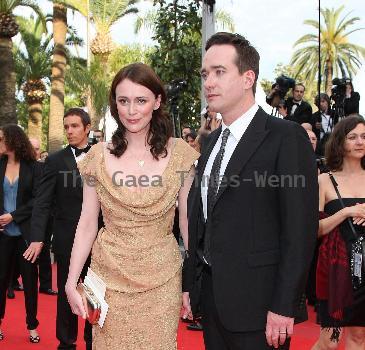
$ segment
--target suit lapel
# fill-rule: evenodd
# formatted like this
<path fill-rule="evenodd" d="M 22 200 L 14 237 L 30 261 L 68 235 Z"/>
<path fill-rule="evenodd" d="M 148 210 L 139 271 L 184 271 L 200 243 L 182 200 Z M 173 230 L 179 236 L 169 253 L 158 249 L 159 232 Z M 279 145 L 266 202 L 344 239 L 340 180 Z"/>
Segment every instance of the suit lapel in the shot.
<path fill-rule="evenodd" d="M 207 162 L 214 147 L 217 141 L 219 136 L 221 133 L 221 127 L 220 127 L 210 135 L 210 140 L 207 146 L 205 151 L 201 156 L 199 160 L 198 167 L 198 175 L 199 183 L 201 183 L 201 181 Z"/>
<path fill-rule="evenodd" d="M 3 180 L 0 184 L 0 200 L 1 198 L 0 207 L 0 215 L 3 214 L 4 193 L 3 192 L 3 183 L 5 176 L 7 161 L 7 157 L 3 156 L 1 159 L 0 164 L 1 164 L 0 171 L 0 179 L 4 179 Z"/>
<path fill-rule="evenodd" d="M 72 171 L 76 170 L 78 174 L 78 170 L 75 158 L 71 149 L 70 145 L 68 145 L 64 150 L 64 160 L 68 169 L 71 171 Z"/>
<path fill-rule="evenodd" d="M 266 128 L 267 116 L 265 112 L 260 107 L 241 139 L 237 145 L 229 161 L 223 178 L 227 180 L 222 182 L 217 194 L 216 201 L 217 202 L 222 194 L 228 187 L 233 176 L 238 175 L 254 153 L 266 137 L 269 132 Z"/>

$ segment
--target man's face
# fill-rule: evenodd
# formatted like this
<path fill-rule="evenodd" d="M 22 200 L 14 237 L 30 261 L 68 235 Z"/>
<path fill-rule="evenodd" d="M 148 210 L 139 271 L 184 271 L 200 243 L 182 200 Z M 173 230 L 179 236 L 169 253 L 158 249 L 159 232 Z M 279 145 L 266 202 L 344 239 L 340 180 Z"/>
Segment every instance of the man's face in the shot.
<path fill-rule="evenodd" d="M 40 146 L 40 142 L 36 139 L 30 138 L 30 143 L 31 143 L 36 154 L 36 158 L 38 161 L 41 157 Z"/>
<path fill-rule="evenodd" d="M 76 115 L 68 115 L 64 120 L 64 128 L 66 135 L 68 141 L 71 146 L 77 147 L 81 147 L 87 145 L 87 140 L 88 134 L 90 130 L 90 125 L 84 126 L 82 122 L 81 117 Z"/>
<path fill-rule="evenodd" d="M 304 87 L 300 85 L 296 85 L 294 88 L 293 93 L 293 99 L 298 102 L 302 100 L 304 95 L 304 91 L 305 91 Z"/>
<path fill-rule="evenodd" d="M 320 102 L 320 108 L 321 112 L 327 112 L 328 110 L 328 103 L 325 99 L 321 99 Z"/>
<path fill-rule="evenodd" d="M 235 62 L 237 58 L 237 54 L 235 48 L 231 45 L 214 45 L 205 53 L 203 60 L 201 74 L 204 81 L 204 93 L 209 106 L 209 112 L 220 112 L 223 116 L 228 113 L 234 113 L 241 110 L 243 101 L 248 90 L 252 91 L 252 87 L 255 81 L 255 74 L 250 70 L 240 74 L 237 66 Z"/>
<path fill-rule="evenodd" d="M 101 142 L 103 139 L 103 133 L 100 131 L 94 131 L 93 136 L 96 140 L 97 142 Z"/>

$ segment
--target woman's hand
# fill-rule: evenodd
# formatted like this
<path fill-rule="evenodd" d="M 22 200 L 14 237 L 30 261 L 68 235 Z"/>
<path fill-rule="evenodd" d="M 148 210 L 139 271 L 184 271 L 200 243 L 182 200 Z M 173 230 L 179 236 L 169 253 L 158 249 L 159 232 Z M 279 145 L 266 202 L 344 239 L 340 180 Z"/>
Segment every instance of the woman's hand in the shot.
<path fill-rule="evenodd" d="M 86 319 L 87 315 L 87 310 L 86 312 L 85 304 L 86 300 L 83 300 L 83 298 L 77 290 L 75 286 L 71 286 L 67 284 L 66 283 L 65 289 L 66 295 L 72 311 L 75 314 L 82 317 L 84 319 Z"/>
<path fill-rule="evenodd" d="M 13 220 L 13 218 L 11 214 L 9 213 L 7 213 L 0 216 L 0 226 L 4 226 L 12 222 Z"/>
<path fill-rule="evenodd" d="M 191 308 L 190 301 L 189 292 L 183 292 L 182 298 L 183 302 L 182 309 L 182 313 L 181 317 L 184 319 L 186 319 L 193 320 L 193 316 Z"/>
<path fill-rule="evenodd" d="M 351 206 L 344 209 L 347 217 L 351 217 L 353 219 L 353 223 L 358 225 L 362 225 L 365 226 L 365 203 L 358 203 L 355 205 Z"/>

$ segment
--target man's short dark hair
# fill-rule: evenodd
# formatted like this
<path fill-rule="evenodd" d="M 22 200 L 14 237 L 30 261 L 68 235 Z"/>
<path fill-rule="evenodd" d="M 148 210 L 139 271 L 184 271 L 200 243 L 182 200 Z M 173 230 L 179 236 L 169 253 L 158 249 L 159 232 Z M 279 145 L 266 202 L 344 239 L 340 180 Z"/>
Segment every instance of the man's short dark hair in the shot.
<path fill-rule="evenodd" d="M 71 108 L 65 113 L 64 118 L 64 119 L 69 116 L 74 115 L 78 116 L 80 117 L 83 124 L 84 128 L 92 123 L 89 115 L 87 112 L 80 108 Z"/>
<path fill-rule="evenodd" d="M 210 37 L 207 42 L 205 48 L 206 51 L 211 47 L 215 45 L 232 45 L 236 50 L 237 55 L 236 64 L 238 68 L 240 75 L 249 70 L 252 70 L 255 74 L 255 81 L 253 87 L 253 92 L 256 93 L 256 87 L 257 81 L 259 74 L 259 65 L 260 57 L 257 51 L 250 43 L 247 39 L 239 34 L 234 34 L 226 32 L 218 32 Z"/>
<path fill-rule="evenodd" d="M 294 87 L 294 89 L 298 86 L 302 86 L 304 89 L 305 92 L 305 85 L 302 83 L 296 83 Z"/>

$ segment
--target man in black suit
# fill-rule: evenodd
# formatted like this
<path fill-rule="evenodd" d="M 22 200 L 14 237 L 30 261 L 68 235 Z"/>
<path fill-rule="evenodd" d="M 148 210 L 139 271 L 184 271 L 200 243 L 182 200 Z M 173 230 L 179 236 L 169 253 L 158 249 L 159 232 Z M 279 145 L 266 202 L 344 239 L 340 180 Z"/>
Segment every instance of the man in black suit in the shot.
<path fill-rule="evenodd" d="M 197 174 L 189 196 L 188 206 L 189 226 L 189 248 L 184 262 L 183 289 L 184 317 L 191 316 L 189 306 L 194 310 L 201 299 L 205 345 L 207 350 L 262 350 L 288 343 L 293 331 L 294 318 L 306 308 L 303 294 L 316 238 L 318 222 L 318 196 L 317 173 L 314 154 L 306 132 L 300 125 L 270 116 L 256 104 L 254 95 L 259 69 L 259 55 L 246 39 L 237 34 L 225 33 L 216 33 L 207 42 L 202 71 L 205 95 L 211 109 L 222 114 L 223 119 L 221 127 L 209 135 L 197 167 Z"/>
<path fill-rule="evenodd" d="M 43 174 L 33 209 L 31 224 L 31 245 L 24 254 L 25 258 L 34 262 L 41 250 L 47 230 L 47 225 L 52 207 L 54 211 L 53 247 L 57 263 L 57 283 L 58 291 L 57 306 L 56 335 L 59 342 L 58 349 L 76 349 L 78 322 L 77 316 L 73 314 L 67 300 L 65 292 L 65 285 L 68 275 L 70 257 L 76 229 L 80 215 L 83 197 L 81 177 L 77 168 L 77 162 L 83 157 L 90 147 L 87 142 L 90 129 L 90 116 L 80 108 L 72 108 L 64 115 L 64 127 L 69 144 L 66 148 L 51 155 L 46 159 Z M 91 349 L 91 325 L 86 321 L 84 335 L 87 349 Z"/>
<path fill-rule="evenodd" d="M 334 127 L 338 123 L 338 116 L 332 108 L 331 110 L 330 99 L 327 94 L 323 93 L 315 97 L 315 103 L 318 108 L 317 112 L 313 113 L 312 118 L 312 128 L 317 137 L 318 142 L 316 152 L 318 156 L 324 156 L 325 146 L 326 142 L 328 141 L 329 137 L 332 132 Z"/>
<path fill-rule="evenodd" d="M 293 96 L 288 98 L 286 101 L 286 113 L 282 116 L 287 120 L 293 121 L 300 124 L 305 123 L 312 123 L 312 108 L 310 104 L 303 100 L 305 89 L 305 85 L 299 83 L 294 86 L 293 91 Z"/>

